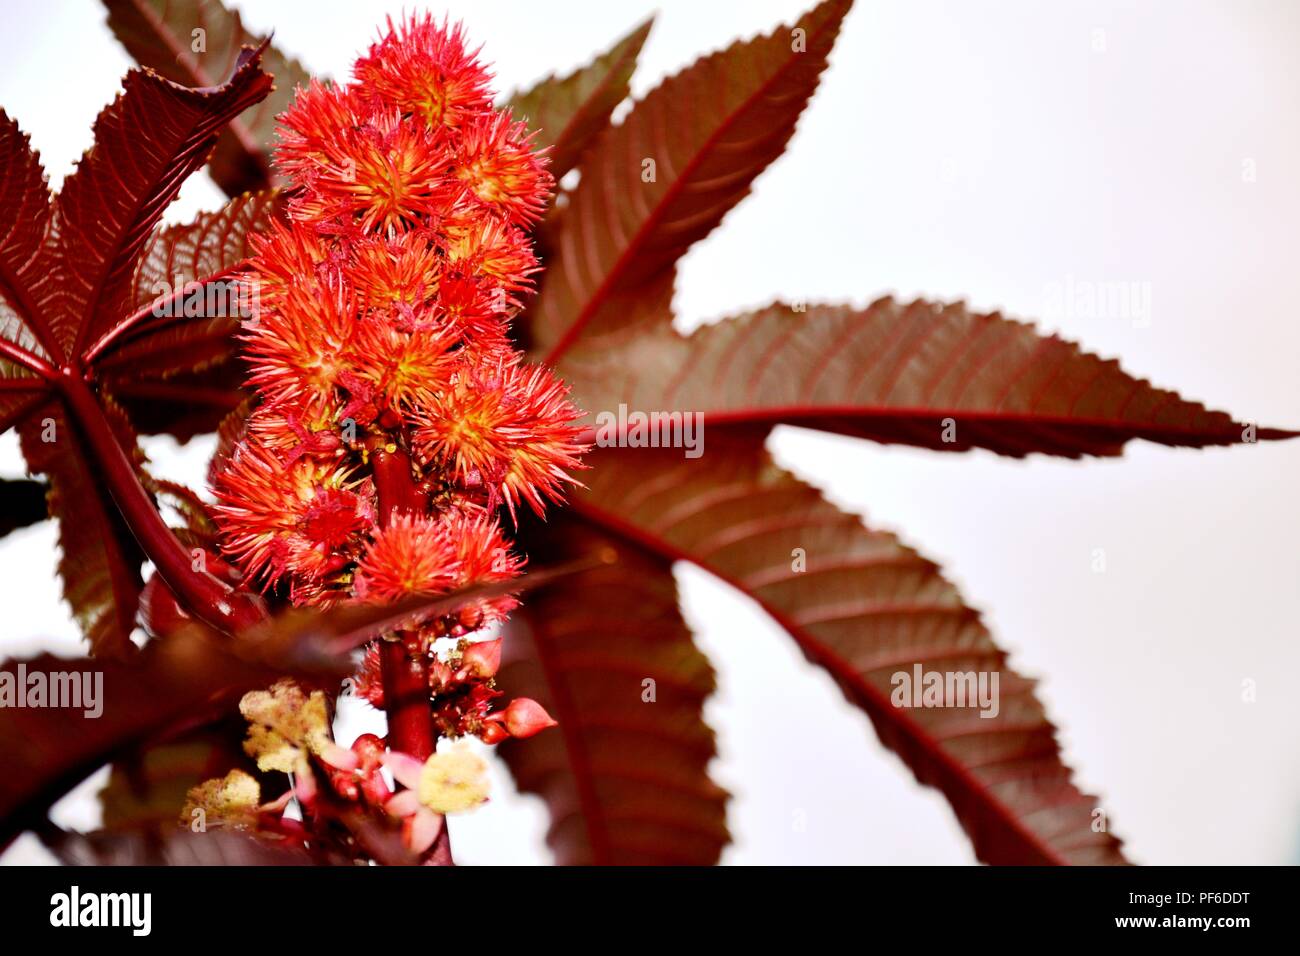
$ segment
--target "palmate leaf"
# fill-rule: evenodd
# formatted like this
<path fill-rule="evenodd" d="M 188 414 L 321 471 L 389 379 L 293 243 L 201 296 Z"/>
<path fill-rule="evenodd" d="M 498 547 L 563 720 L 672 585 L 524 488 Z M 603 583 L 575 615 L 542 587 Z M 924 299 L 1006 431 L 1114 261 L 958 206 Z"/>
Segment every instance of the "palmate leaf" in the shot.
<path fill-rule="evenodd" d="M 148 434 L 166 432 L 183 441 L 196 434 L 214 431 L 224 416 L 244 399 L 242 384 L 247 372 L 235 359 L 238 328 L 248 304 L 234 277 L 252 251 L 252 236 L 264 230 L 279 213 L 278 195 L 270 190 L 236 196 L 221 210 L 200 215 L 191 223 L 157 230 L 146 246 L 131 284 L 129 329 L 120 337 L 103 341 L 93 361 L 103 387 L 123 403 L 137 429 Z M 144 311 L 151 314 L 141 322 L 130 321 Z"/>
<path fill-rule="evenodd" d="M 525 741 L 508 741 L 499 746 L 520 788 L 544 797 L 551 810 L 550 844 L 560 864 L 713 864 L 728 840 L 725 818 L 726 794 L 708 778 L 707 767 L 715 752 L 713 733 L 701 718 L 704 700 L 714 689 L 713 669 L 695 645 L 677 606 L 676 587 L 668 560 L 560 514 L 521 529 L 520 543 L 533 560 L 560 561 L 613 548 L 618 561 L 564 579 L 531 594 L 506 625 L 505 662 L 497 682 L 508 695 L 533 697 L 560 723 L 556 729 Z"/>
<path fill-rule="evenodd" d="M 867 530 L 856 517 L 841 512 L 769 460 L 758 436 L 714 433 L 702 458 L 685 460 L 680 449 L 608 449 L 590 454 L 589 489 L 575 494 L 571 507 L 577 514 L 665 560 L 689 560 L 758 601 L 813 662 L 830 672 L 849 700 L 869 715 L 883 743 L 901 756 L 920 780 L 943 791 L 982 861 L 998 864 L 1120 863 L 1119 841 L 1092 828 L 1097 801 L 1076 789 L 1061 761 L 1053 727 L 1033 693 L 1033 683 L 1012 671 L 977 614 L 933 565 L 889 534 Z M 980 707 L 896 708 L 891 701 L 893 674 L 912 673 L 917 663 L 927 672 L 999 672 L 1000 710 L 995 718 L 980 717 Z M 801 572 L 793 562 L 800 553 L 807 563 Z"/>
<path fill-rule="evenodd" d="M 551 75 L 528 90 L 515 94 L 507 103 L 516 117 L 527 120 L 529 129 L 536 133 L 536 145 L 549 148 L 550 171 L 557 180 L 574 168 L 595 137 L 607 128 L 612 112 L 626 98 L 638 55 L 650 31 L 653 19 L 648 19 L 593 62 L 563 77 Z"/>
<path fill-rule="evenodd" d="M 664 234 L 662 252 L 646 236 L 661 228 L 660 193 L 639 187 L 628 171 L 638 158 L 657 155 L 632 134 L 641 105 L 589 153 L 571 202 L 547 221 L 548 281 L 530 315 L 533 345 L 574 385 L 577 402 L 593 413 L 618 409 L 703 411 L 711 430 L 707 459 L 697 463 L 648 449 L 596 452 L 574 508 L 580 516 L 665 559 L 690 559 L 755 597 L 873 720 L 883 741 L 900 754 L 920 779 L 944 791 L 983 860 L 995 863 L 1123 862 L 1116 839 L 1092 831 L 1094 801 L 1072 786 L 1049 724 L 1028 683 L 1008 669 L 984 626 L 933 566 L 889 536 L 868 531 L 766 460 L 760 441 L 774 423 L 786 422 L 873 439 L 951 450 L 981 447 L 1017 457 L 1032 451 L 1071 457 L 1118 454 L 1131 438 L 1192 447 L 1291 436 L 1294 432 L 1248 426 L 1123 373 L 1117 365 L 998 315 L 978 315 L 959 305 L 881 301 L 864 310 L 824 305 L 797 312 L 780 304 L 681 336 L 671 329 L 672 265 L 685 246 L 705 235 L 720 216 L 706 211 Z M 1003 712 L 991 721 L 960 710 L 903 710 L 890 705 L 888 678 L 920 662 L 928 669 L 1000 670 Z M 659 124 L 643 123 L 652 135 L 704 95 L 683 96 L 662 106 Z M 807 577 L 794 573 L 790 553 L 800 547 L 809 555 Z M 721 175 L 709 187 L 733 183 Z"/>
<path fill-rule="evenodd" d="M 0 141 L 6 172 L 0 184 L 0 204 L 13 221 L 0 246 L 0 291 L 3 295 L 6 374 L 14 364 L 38 372 L 34 357 L 59 366 L 73 358 L 85 365 L 98 356 L 104 337 L 123 334 L 122 324 L 137 303 L 135 280 L 141 254 L 165 209 L 190 173 L 202 166 L 217 135 L 232 116 L 267 94 L 271 80 L 259 69 L 259 53 L 246 49 L 228 83 L 219 87 L 188 90 L 149 72 L 132 71 L 125 79 L 123 93 L 101 113 L 95 124 L 95 144 L 66 180 L 60 194 L 51 203 L 38 160 L 15 125 L 4 116 Z M 216 251 L 193 257 L 196 263 L 219 257 Z"/>
<path fill-rule="evenodd" d="M 810 305 L 802 312 L 782 303 L 706 326 L 685 337 L 673 330 L 665 299 L 640 304 L 642 318 L 624 334 L 578 345 L 564 356 L 560 366 L 581 407 L 591 410 L 654 409 L 702 412 L 709 427 L 787 423 L 887 442 L 958 452 L 977 447 L 1016 457 L 1033 452 L 1071 457 L 1120 454 L 1126 441 L 1139 438 L 1168 445 L 1201 446 L 1290 437 L 1296 433 L 1266 427 L 1247 432 L 1245 424 L 1126 374 L 1115 360 L 1103 360 L 1058 337 L 1041 335 L 1030 325 L 968 310 L 964 305 L 882 299 L 862 310 L 830 305 Z"/>
<path fill-rule="evenodd" d="M 6 431 L 45 396 L 46 384 L 33 370 L 11 360 L 8 345 L 48 360 L 54 335 L 43 321 L 42 300 L 52 290 L 40 278 L 48 266 L 47 257 L 41 255 L 50 217 L 50 196 L 40 159 L 16 123 L 0 109 L 0 431 Z"/>
<path fill-rule="evenodd" d="M 136 62 L 184 86 L 204 87 L 214 85 L 231 74 L 243 46 L 258 47 L 264 39 L 246 31 L 237 12 L 228 9 L 218 0 L 105 0 L 110 28 Z M 275 89 L 261 102 L 240 115 L 219 138 L 208 170 L 216 183 L 230 197 L 278 184 L 270 161 L 275 129 L 275 117 L 288 106 L 298 85 L 306 85 L 310 78 L 299 62 L 267 44 L 262 63 L 275 80 Z M 204 49 L 196 50 L 200 35 Z"/>
<path fill-rule="evenodd" d="M 637 104 L 621 124 L 608 129 L 587 155 L 551 255 L 541 291 L 531 312 L 531 334 L 535 350 L 553 360 L 587 327 L 616 328 L 623 316 L 609 304 L 616 293 L 627 293 L 664 272 L 692 243 L 708 234 L 734 205 L 746 196 L 754 178 L 781 154 L 814 91 L 850 0 L 827 0 L 791 26 L 707 57 L 662 83 Z"/>
<path fill-rule="evenodd" d="M 124 81 L 124 92 L 95 122 L 95 145 L 64 184 L 54 206 L 54 230 L 58 236 L 57 277 L 62 307 L 58 312 L 55 326 L 66 356 L 83 353 L 132 311 L 133 280 L 140 256 L 162 214 L 189 175 L 203 166 L 218 134 L 238 113 L 267 96 L 272 80 L 258 66 L 258 54 L 245 50 L 229 82 L 219 87 L 188 89 L 149 73 L 133 70 Z"/>
<path fill-rule="evenodd" d="M 128 309 L 133 312 L 156 303 L 161 292 L 229 276 L 253 253 L 252 236 L 266 229 L 279 213 L 279 194 L 270 189 L 235 196 L 220 210 L 200 214 L 190 223 L 161 228 L 154 233 L 144 247 L 128 292 Z"/>
<path fill-rule="evenodd" d="M 0 115 L 0 210 L 6 214 L 0 250 L 0 297 L 3 301 L 0 381 L 5 428 L 18 424 L 30 471 L 50 476 L 50 512 L 59 519 L 64 593 L 97 654 L 129 655 L 140 587 L 141 551 L 125 528 L 81 434 L 52 389 L 62 366 L 80 365 L 91 379 L 104 340 L 127 329 L 122 320 L 130 315 L 138 260 L 161 216 L 187 176 L 202 165 L 226 122 L 267 93 L 271 80 L 259 69 L 257 52 L 245 50 L 228 84 L 191 91 L 151 73 L 133 72 L 125 79 L 123 92 L 95 121 L 95 143 L 51 203 L 37 157 L 11 120 Z M 109 424 L 129 459 L 138 463 L 133 433 L 106 392 L 99 397 Z M 137 362 L 132 371 L 141 376 L 144 363 Z"/>
<path fill-rule="evenodd" d="M 64 595 L 95 652 L 124 657 L 133 649 L 130 640 L 140 588 L 141 553 L 106 493 L 96 480 L 80 443 L 59 403 L 51 398 L 48 382 L 31 367 L 61 353 L 53 317 L 61 307 L 57 286 L 51 281 L 57 249 L 48 242 L 52 207 L 39 159 L 13 121 L 0 113 L 0 272 L 0 316 L 3 320 L 2 344 L 17 348 L 16 361 L 0 361 L 0 403 L 0 418 L 5 429 L 20 425 L 22 445 L 30 470 L 49 475 L 48 511 L 60 516 L 61 573 Z M 118 421 L 118 435 L 129 447 L 134 441 L 128 427 Z M 75 521 L 66 520 L 75 506 L 79 516 Z"/>

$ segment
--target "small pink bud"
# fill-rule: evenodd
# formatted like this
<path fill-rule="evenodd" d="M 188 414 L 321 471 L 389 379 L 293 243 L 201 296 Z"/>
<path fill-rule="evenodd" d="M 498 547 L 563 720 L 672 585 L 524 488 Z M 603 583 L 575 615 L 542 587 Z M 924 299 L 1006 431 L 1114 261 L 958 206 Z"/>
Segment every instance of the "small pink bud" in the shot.
<path fill-rule="evenodd" d="M 354 740 L 351 749 L 359 756 L 361 769 L 367 771 L 379 766 L 386 751 L 383 741 L 374 734 L 367 733 L 359 736 Z"/>
<path fill-rule="evenodd" d="M 500 667 L 502 652 L 502 639 L 472 643 L 464 650 L 462 660 L 462 667 L 471 674 L 481 679 L 489 679 L 496 675 Z"/>
<path fill-rule="evenodd" d="M 359 799 L 361 791 L 354 774 L 346 771 L 331 771 L 329 775 L 329 780 L 336 793 L 346 800 L 355 801 Z"/>
<path fill-rule="evenodd" d="M 454 674 L 448 665 L 438 660 L 433 660 L 428 667 L 428 679 L 430 690 L 436 693 L 447 689 L 453 682 Z"/>
<path fill-rule="evenodd" d="M 517 738 L 528 738 L 549 727 L 556 726 L 555 722 L 539 703 L 529 698 L 514 698 L 504 711 L 504 725 L 511 735 Z"/>
<path fill-rule="evenodd" d="M 510 737 L 509 732 L 498 722 L 488 722 L 483 725 L 478 734 L 478 738 L 488 745 L 494 745 Z"/>

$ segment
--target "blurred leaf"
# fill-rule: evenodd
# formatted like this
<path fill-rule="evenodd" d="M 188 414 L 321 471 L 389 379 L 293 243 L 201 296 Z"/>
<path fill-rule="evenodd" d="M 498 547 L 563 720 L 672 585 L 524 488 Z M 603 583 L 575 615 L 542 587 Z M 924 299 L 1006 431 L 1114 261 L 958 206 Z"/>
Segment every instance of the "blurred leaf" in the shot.
<path fill-rule="evenodd" d="M 712 730 L 703 721 L 703 703 L 715 688 L 712 668 L 696 646 L 679 611 L 670 562 L 558 513 L 544 525 L 535 521 L 521 532 L 521 545 L 532 558 L 552 563 L 614 549 L 619 560 L 561 580 L 533 593 L 506 624 L 505 662 L 497 683 L 509 695 L 536 698 L 560 724 L 557 728 L 524 741 L 506 741 L 499 747 L 521 789 L 545 798 L 553 817 L 548 841 L 562 864 L 712 865 L 729 839 L 725 821 L 726 793 L 709 779 L 707 766 L 716 753 Z"/>
<path fill-rule="evenodd" d="M 220 713 L 244 692 L 274 681 L 278 672 L 234 657 L 209 640 L 195 634 L 150 644 L 132 661 L 97 659 L 65 660 L 46 655 L 31 661 L 5 663 L 3 669 L 17 682 L 19 665 L 32 672 L 76 674 L 79 680 L 102 680 L 102 715 L 92 720 L 74 708 L 0 708 L 0 730 L 6 773 L 0 777 L 0 847 L 37 821 L 38 814 L 96 768 L 165 728 L 174 732 L 192 719 L 200 722 Z"/>
<path fill-rule="evenodd" d="M 709 433 L 709 451 L 699 459 L 685 459 L 680 449 L 601 450 L 591 456 L 592 471 L 583 474 L 590 490 L 578 493 L 572 506 L 579 515 L 666 560 L 690 560 L 755 600 L 871 719 L 882 742 L 905 761 L 920 781 L 943 791 L 982 860 L 991 864 L 1122 863 L 1118 839 L 1091 829 L 1097 800 L 1077 790 L 1061 758 L 1053 727 L 1033 692 L 1033 683 L 1011 669 L 977 614 L 931 563 L 887 533 L 871 531 L 771 462 L 757 438 Z M 891 701 L 896 673 L 913 675 L 916 665 L 928 672 L 998 673 L 997 716 L 983 717 L 980 706 L 898 707 Z"/>
<path fill-rule="evenodd" d="M 1044 336 L 1030 325 L 970 311 L 960 304 L 943 305 L 921 300 L 904 305 L 886 297 L 864 309 L 812 304 L 802 313 L 783 303 L 701 327 L 688 337 L 673 330 L 667 301 L 662 296 L 652 316 L 650 296 L 641 302 L 642 320 L 624 336 L 583 343 L 566 355 L 560 367 L 580 406 L 591 410 L 656 409 L 703 413 L 709 428 L 787 423 L 891 443 L 915 445 L 943 451 L 963 451 L 978 447 L 1017 457 L 1033 452 L 1070 457 L 1120 454 L 1126 441 L 1139 438 L 1168 445 L 1198 446 L 1242 443 L 1245 424 L 1126 374 L 1115 360 L 1103 360 L 1054 335 Z M 1294 432 L 1262 428 L 1253 435 L 1259 440 L 1292 437 Z"/>
<path fill-rule="evenodd" d="M 285 841 L 276 841 L 244 832 L 217 829 L 197 834 L 181 827 L 164 834 L 148 831 L 99 831 L 85 834 L 72 832 L 41 832 L 43 842 L 64 864 L 74 866 L 305 866 L 319 862 L 298 845 Z M 343 865 L 351 861 L 337 860 L 336 865 Z"/>
<path fill-rule="evenodd" d="M 211 87 L 233 72 L 242 47 L 258 47 L 264 39 L 245 30 L 239 15 L 217 0 L 104 0 L 108 13 L 108 25 L 136 62 L 175 82 L 192 87 Z M 278 115 L 288 107 L 297 86 L 306 84 L 311 77 L 298 61 L 283 54 L 274 45 L 267 45 L 262 62 L 275 81 L 275 88 L 263 101 L 241 113 L 219 137 L 209 168 L 212 178 L 229 197 L 283 183 L 276 179 L 270 160 Z"/>
<path fill-rule="evenodd" d="M 224 777 L 230 770 L 237 768 L 254 777 L 262 776 L 263 800 L 272 798 L 266 788 L 266 775 L 260 775 L 255 764 L 243 750 L 242 742 L 246 733 L 246 721 L 236 716 L 183 734 L 179 738 L 144 747 L 114 762 L 108 781 L 99 793 L 104 830 L 166 833 L 175 829 L 190 789 L 208 780 Z"/>
<path fill-rule="evenodd" d="M 352 669 L 352 649 L 398 626 L 459 610 L 464 604 L 551 583 L 592 564 L 588 563 L 534 572 L 519 580 L 471 586 L 447 594 L 416 596 L 391 605 L 348 605 L 325 611 L 297 609 L 271 619 L 231 639 L 215 634 L 197 623 L 165 639 L 152 641 L 132 659 L 62 659 L 45 654 L 33 660 L 4 662 L 0 669 L 12 690 L 20 685 L 20 674 L 65 674 L 82 689 L 86 680 L 102 681 L 98 717 L 86 717 L 85 708 L 0 706 L 0 712 L 0 824 L 0 850 L 22 830 L 37 825 L 47 807 L 100 766 L 162 735 L 169 738 L 226 714 L 246 691 L 268 685 L 285 674 L 315 681 L 338 681 Z"/>
<path fill-rule="evenodd" d="M 782 153 L 816 85 L 851 0 L 828 0 L 800 18 L 795 29 L 787 27 L 704 58 L 667 80 L 636 104 L 622 124 L 606 131 L 584 160 L 581 181 L 572 193 L 533 315 L 534 345 L 553 362 L 586 327 L 615 326 L 624 318 L 608 305 L 616 292 L 629 292 L 671 267 L 691 244 L 707 235 L 747 193 L 753 180 Z"/>
<path fill-rule="evenodd" d="M 538 147 L 550 147 L 550 169 L 557 181 L 577 165 L 580 158 L 595 137 L 607 128 L 613 110 L 626 98 L 638 55 L 653 24 L 652 16 L 618 42 L 615 46 L 589 64 L 561 78 L 551 75 L 527 91 L 515 94 L 507 103 L 516 117 L 526 119 L 530 130 L 536 131 Z"/>

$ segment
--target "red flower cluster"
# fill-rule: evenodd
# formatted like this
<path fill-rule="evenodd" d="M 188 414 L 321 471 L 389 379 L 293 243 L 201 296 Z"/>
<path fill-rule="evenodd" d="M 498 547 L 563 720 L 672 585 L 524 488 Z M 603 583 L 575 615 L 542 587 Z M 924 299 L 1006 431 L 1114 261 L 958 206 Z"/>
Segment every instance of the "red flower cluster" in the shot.
<path fill-rule="evenodd" d="M 249 575 L 299 605 L 389 600 L 511 578 L 522 566 L 497 518 L 502 503 L 513 517 L 523 501 L 537 513 L 559 498 L 583 451 L 566 387 L 545 367 L 526 364 L 509 341 L 508 324 L 538 268 L 528 235 L 554 184 L 523 125 L 491 105 L 489 78 L 460 33 L 425 16 L 394 26 L 355 64 L 353 83 L 338 86 L 312 82 L 282 116 L 277 163 L 293 184 L 287 195 L 287 220 L 258 241 L 250 275 L 260 309 L 242 336 L 259 402 L 241 435 L 227 448 L 213 480 L 224 553 Z M 432 674 L 430 692 L 436 725 L 446 737 L 472 733 L 490 742 L 535 732 L 550 721 L 532 701 L 518 701 L 494 713 L 494 666 L 479 661 L 485 652 L 462 640 L 451 664 L 434 654 L 434 638 L 462 636 L 500 618 L 514 606 L 506 597 L 423 626 L 416 642 Z M 360 678 L 369 700 L 382 705 L 375 656 L 373 650 Z"/>

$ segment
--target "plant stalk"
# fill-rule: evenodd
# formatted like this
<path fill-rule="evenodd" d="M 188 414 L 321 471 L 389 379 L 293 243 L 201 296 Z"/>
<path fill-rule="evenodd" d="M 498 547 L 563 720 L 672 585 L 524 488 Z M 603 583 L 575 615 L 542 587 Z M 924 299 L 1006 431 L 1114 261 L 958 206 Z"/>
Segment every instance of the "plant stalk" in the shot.
<path fill-rule="evenodd" d="M 381 672 L 388 725 L 388 742 L 390 747 L 424 761 L 435 752 L 436 741 L 429 701 L 428 667 L 422 639 L 414 632 L 400 631 L 379 641 Z M 390 450 L 382 447 L 371 451 L 371 462 L 378 499 L 380 525 L 384 528 L 398 512 L 424 513 L 425 502 L 412 476 L 410 456 L 399 449 Z M 425 861 L 426 865 L 453 865 L 446 820 L 442 817 L 440 832 Z"/>
<path fill-rule="evenodd" d="M 135 468 L 119 442 L 100 404 L 88 385 L 74 369 L 64 369 L 56 381 L 74 425 L 88 444 L 112 498 L 145 554 L 153 563 L 163 581 L 187 611 L 199 620 L 223 633 L 233 634 L 264 620 L 267 615 L 266 605 L 258 595 L 232 588 L 212 575 L 194 568 L 191 554 L 174 536 L 141 483 Z"/>

